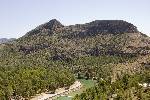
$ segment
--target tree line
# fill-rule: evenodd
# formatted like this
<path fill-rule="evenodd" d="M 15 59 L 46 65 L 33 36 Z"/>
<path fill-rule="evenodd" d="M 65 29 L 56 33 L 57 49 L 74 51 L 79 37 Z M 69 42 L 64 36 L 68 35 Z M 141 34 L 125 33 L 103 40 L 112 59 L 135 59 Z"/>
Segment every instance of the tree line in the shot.
<path fill-rule="evenodd" d="M 54 90 L 60 87 L 66 87 L 72 85 L 75 80 L 73 75 L 68 69 L 55 67 L 48 68 L 40 67 L 30 68 L 24 67 L 14 68 L 2 68 L 1 66 L 0 75 L 0 99 L 3 100 L 8 100 L 11 98 L 17 99 L 19 100 L 21 98 L 29 99 L 30 97 L 35 95 L 35 94 L 43 92 L 50 91 L 53 93 L 56 91 Z"/>

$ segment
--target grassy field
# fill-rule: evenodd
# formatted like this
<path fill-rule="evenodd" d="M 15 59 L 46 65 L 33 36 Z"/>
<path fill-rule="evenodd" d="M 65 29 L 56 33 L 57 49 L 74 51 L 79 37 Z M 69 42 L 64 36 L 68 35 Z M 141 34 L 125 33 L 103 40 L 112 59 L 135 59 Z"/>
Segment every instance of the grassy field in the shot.
<path fill-rule="evenodd" d="M 56 99 L 57 100 L 72 100 L 72 97 L 64 96 L 62 96 Z"/>
<path fill-rule="evenodd" d="M 72 99 L 76 94 L 80 94 L 88 88 L 95 86 L 94 85 L 94 81 L 92 80 L 78 79 L 78 81 L 80 81 L 83 86 L 80 90 L 69 93 L 68 95 L 57 98 L 56 100 L 72 100 Z"/>

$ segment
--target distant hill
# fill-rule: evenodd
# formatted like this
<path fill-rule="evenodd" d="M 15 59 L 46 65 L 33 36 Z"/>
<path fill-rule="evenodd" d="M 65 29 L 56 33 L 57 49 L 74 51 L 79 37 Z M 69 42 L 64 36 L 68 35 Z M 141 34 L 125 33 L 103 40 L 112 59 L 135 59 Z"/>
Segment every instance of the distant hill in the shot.
<path fill-rule="evenodd" d="M 9 38 L 11 39 L 4 38 L 0 38 L 0 43 L 5 43 L 15 40 L 15 38 Z"/>

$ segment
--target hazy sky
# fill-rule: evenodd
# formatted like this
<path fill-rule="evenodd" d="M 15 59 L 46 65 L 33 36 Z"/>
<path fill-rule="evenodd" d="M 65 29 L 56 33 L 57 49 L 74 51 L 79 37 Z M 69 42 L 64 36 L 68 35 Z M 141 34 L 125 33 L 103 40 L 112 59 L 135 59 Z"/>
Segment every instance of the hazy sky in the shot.
<path fill-rule="evenodd" d="M 132 23 L 137 26 L 140 31 L 150 36 L 150 0 L 0 0 L 0 38 L 13 38 L 11 37 L 17 38 L 23 35 L 27 32 L 39 25 L 44 23 L 52 19 L 58 19 L 61 23 L 65 25 L 74 24 L 84 23 L 89 22 L 95 20 L 125 20 Z"/>

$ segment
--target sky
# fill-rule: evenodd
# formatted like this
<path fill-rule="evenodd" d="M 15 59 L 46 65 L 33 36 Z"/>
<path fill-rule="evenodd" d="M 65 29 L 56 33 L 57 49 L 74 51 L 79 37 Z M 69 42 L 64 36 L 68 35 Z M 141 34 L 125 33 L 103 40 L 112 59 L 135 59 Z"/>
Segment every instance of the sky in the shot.
<path fill-rule="evenodd" d="M 33 29 L 39 25 L 44 23 L 47 22 L 52 19 L 56 19 L 60 21 L 62 24 L 66 25 L 81 24 L 89 22 L 96 20 L 124 20 L 129 22 L 133 24 L 137 27 L 139 31 L 150 36 L 150 0 L 0 0 L 0 38 L 18 38 L 24 35 L 29 31 Z"/>

